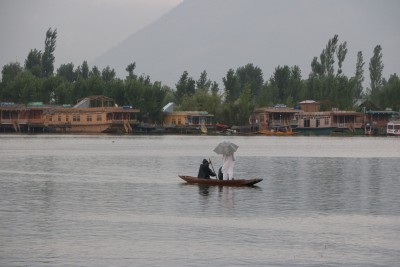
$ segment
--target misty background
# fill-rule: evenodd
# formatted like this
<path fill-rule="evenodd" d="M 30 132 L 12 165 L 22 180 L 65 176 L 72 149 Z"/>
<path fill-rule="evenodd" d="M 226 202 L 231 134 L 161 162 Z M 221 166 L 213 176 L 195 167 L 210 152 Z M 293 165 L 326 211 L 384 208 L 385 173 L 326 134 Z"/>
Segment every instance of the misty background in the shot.
<path fill-rule="evenodd" d="M 101 69 L 108 66 L 116 70 L 117 76 L 124 78 L 128 73 L 124 70 L 128 64 L 136 62 L 135 73 L 149 75 L 151 79 L 173 87 L 184 71 L 188 71 L 190 76 L 197 79 L 203 70 L 207 71 L 208 77 L 221 85 L 222 79 L 230 68 L 235 69 L 250 63 L 261 68 L 265 79 L 269 79 L 277 66 L 299 66 L 305 79 L 310 72 L 312 59 L 319 56 L 330 38 L 338 33 L 340 42 L 347 41 L 348 53 L 343 65 L 343 70 L 346 75 L 353 76 L 355 71 L 357 52 L 362 50 L 366 64 L 364 65 L 365 86 L 369 86 L 369 76 L 368 65 L 375 46 L 379 44 L 382 48 L 384 69 L 383 76 L 387 79 L 392 73 L 399 73 L 400 65 L 400 19 L 398 15 L 400 8 L 400 1 L 392 0 L 348 0 L 328 1 L 310 0 L 306 1 L 286 0 L 153 0 L 80 0 L 35 0 L 0 0 L 0 66 L 17 61 L 22 65 L 31 49 L 43 50 L 46 31 L 50 28 L 58 30 L 57 45 L 55 52 L 55 70 L 62 64 L 72 63 L 77 67 L 86 59 L 90 67 L 97 66 Z"/>

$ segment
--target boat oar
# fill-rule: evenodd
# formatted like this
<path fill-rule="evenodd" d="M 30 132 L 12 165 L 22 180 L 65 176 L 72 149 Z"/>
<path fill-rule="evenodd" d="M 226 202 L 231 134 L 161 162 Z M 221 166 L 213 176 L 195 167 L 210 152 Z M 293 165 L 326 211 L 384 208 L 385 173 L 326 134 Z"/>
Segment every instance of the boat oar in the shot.
<path fill-rule="evenodd" d="M 216 174 L 215 171 L 215 170 L 212 163 L 211 159 L 209 157 L 209 161 L 213 170 L 214 174 Z"/>

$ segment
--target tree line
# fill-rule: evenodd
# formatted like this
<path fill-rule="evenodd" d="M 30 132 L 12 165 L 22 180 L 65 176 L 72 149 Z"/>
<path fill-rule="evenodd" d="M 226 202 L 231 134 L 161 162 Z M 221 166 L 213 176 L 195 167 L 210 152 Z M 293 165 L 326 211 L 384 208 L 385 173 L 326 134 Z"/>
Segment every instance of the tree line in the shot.
<path fill-rule="evenodd" d="M 254 108 L 283 104 L 294 108 L 301 100 L 310 99 L 321 102 L 321 110 L 329 110 L 334 107 L 343 110 L 357 110 L 357 102 L 366 100 L 379 109 L 391 108 L 398 111 L 400 107 L 400 80 L 397 74 L 392 74 L 387 81 L 382 75 L 384 65 L 382 61 L 382 49 L 379 44 L 375 48 L 369 62 L 369 87 L 363 89 L 365 63 L 362 51 L 358 52 L 354 75 L 348 78 L 341 70 L 348 51 L 346 42 L 340 42 L 337 34 L 332 37 L 319 55 L 311 60 L 311 72 L 307 78 L 303 78 L 299 66 L 277 66 L 269 79 L 264 81 L 262 69 L 250 63 L 235 70 L 230 68 L 222 79 L 222 88 L 217 82 L 209 80 L 205 69 L 196 80 L 185 70 L 172 89 L 158 81 L 152 82 L 149 76 L 144 74 L 139 76 L 135 74 L 136 62 L 131 63 L 126 67 L 127 75 L 124 79 L 116 77 L 115 70 L 108 66 L 101 71 L 95 66 L 90 68 L 87 61 L 76 67 L 71 63 L 63 64 L 54 72 L 54 66 L 57 31 L 50 28 L 46 33 L 44 50 L 31 49 L 22 67 L 19 62 L 10 63 L 2 67 L 2 80 L 0 84 L 0 102 L 30 103 L 38 101 L 48 104 L 75 104 L 78 100 L 90 95 L 104 95 L 115 99 L 117 105 L 131 105 L 141 110 L 141 120 L 152 122 L 162 121 L 161 108 L 170 102 L 174 102 L 178 110 L 207 111 L 215 115 L 216 121 L 230 125 L 243 125 L 248 123 L 248 119 Z"/>

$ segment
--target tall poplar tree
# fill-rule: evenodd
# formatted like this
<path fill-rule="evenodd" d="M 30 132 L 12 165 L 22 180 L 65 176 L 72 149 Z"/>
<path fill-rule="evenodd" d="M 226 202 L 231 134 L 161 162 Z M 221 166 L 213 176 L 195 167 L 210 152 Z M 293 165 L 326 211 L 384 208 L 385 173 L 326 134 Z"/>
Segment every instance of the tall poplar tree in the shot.
<path fill-rule="evenodd" d="M 86 80 L 87 78 L 88 80 L 89 74 L 89 67 L 87 61 L 83 61 L 82 65 L 80 66 L 78 66 L 77 70 L 76 70 L 78 78 L 79 77 L 81 77 Z"/>
<path fill-rule="evenodd" d="M 361 50 L 357 54 L 357 59 L 355 77 L 355 98 L 358 99 L 360 98 L 363 90 L 363 86 L 362 84 L 364 80 L 364 70 L 363 68 L 365 63 L 363 59 L 363 55 Z"/>
<path fill-rule="evenodd" d="M 55 61 L 54 53 L 56 46 L 57 30 L 56 28 L 53 32 L 51 28 L 50 27 L 46 33 L 45 45 L 45 49 L 42 56 L 42 73 L 43 77 L 48 77 L 52 75 L 53 75 L 54 67 L 54 59 Z"/>
<path fill-rule="evenodd" d="M 369 66 L 370 76 L 370 92 L 372 97 L 374 98 L 381 89 L 383 85 L 382 73 L 383 71 L 384 65 L 382 61 L 382 49 L 380 45 L 376 45 L 374 49 L 374 53 L 371 59 L 370 60 Z"/>
<path fill-rule="evenodd" d="M 29 53 L 26 60 L 25 61 L 25 69 L 31 72 L 31 73 L 37 77 L 41 77 L 42 73 L 42 53 L 36 49 L 34 49 L 29 52 Z"/>
<path fill-rule="evenodd" d="M 194 78 L 189 77 L 189 75 L 187 71 L 184 71 L 180 78 L 180 79 L 176 85 L 176 91 L 175 95 L 179 105 L 181 101 L 184 96 L 192 96 L 195 92 L 195 88 L 196 82 L 192 79 Z"/>
<path fill-rule="evenodd" d="M 134 62 L 130 64 L 126 67 L 127 68 L 125 69 L 128 73 L 128 77 L 127 78 L 135 79 L 135 80 L 137 79 L 137 75 L 134 74 L 134 71 L 136 67 L 136 63 Z"/>
<path fill-rule="evenodd" d="M 325 66 L 324 69 L 326 74 L 332 76 L 334 72 L 334 61 L 335 63 L 334 56 L 337 48 L 338 40 L 338 36 L 336 33 L 333 38 L 329 40 L 325 50 L 324 49 L 321 55 L 321 63 Z"/>
<path fill-rule="evenodd" d="M 348 51 L 347 47 L 347 43 L 346 41 L 340 44 L 336 53 L 337 53 L 338 63 L 338 70 L 337 74 L 338 76 L 342 74 L 342 65 Z"/>
<path fill-rule="evenodd" d="M 196 84 L 197 90 L 201 90 L 207 92 L 208 92 L 211 86 L 211 79 L 210 81 L 207 77 L 207 73 L 205 69 L 202 73 L 201 71 L 200 77 L 196 82 Z"/>

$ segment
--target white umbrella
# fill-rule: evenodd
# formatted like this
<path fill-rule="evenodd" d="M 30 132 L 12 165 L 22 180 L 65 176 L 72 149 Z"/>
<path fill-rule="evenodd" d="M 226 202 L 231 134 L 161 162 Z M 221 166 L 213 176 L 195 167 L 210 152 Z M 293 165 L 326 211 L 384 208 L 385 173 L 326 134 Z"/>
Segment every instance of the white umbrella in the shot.
<path fill-rule="evenodd" d="M 219 154 L 225 155 L 232 154 L 237 151 L 238 147 L 239 146 L 235 144 L 230 142 L 231 141 L 223 141 L 216 146 L 213 151 Z"/>

